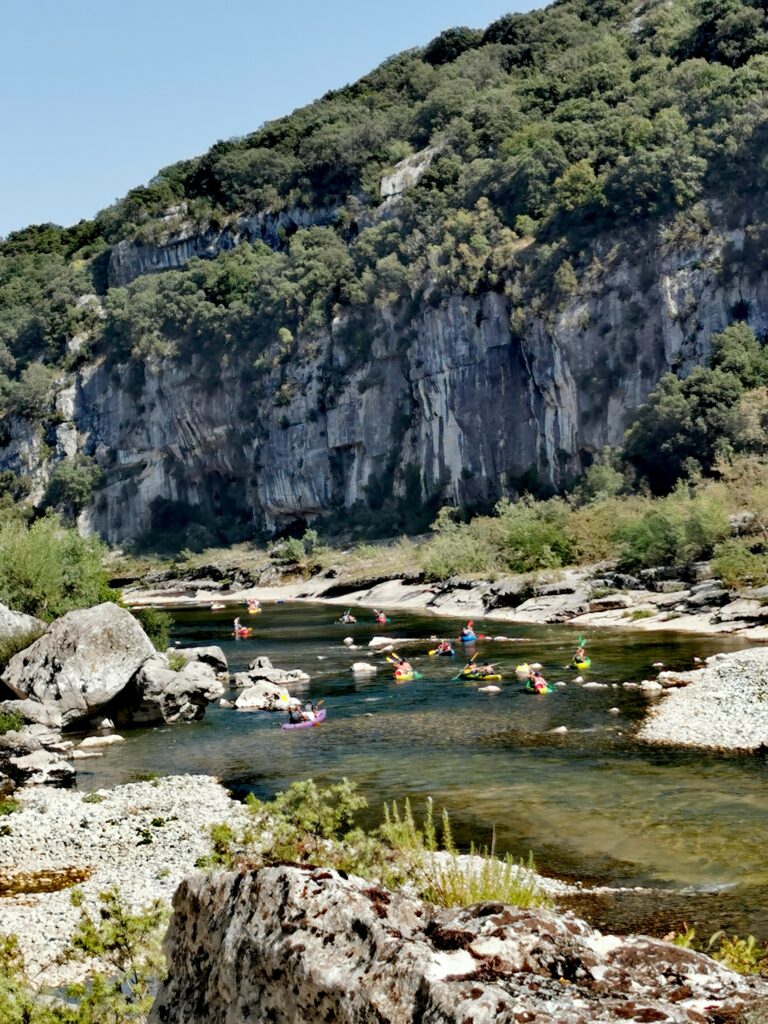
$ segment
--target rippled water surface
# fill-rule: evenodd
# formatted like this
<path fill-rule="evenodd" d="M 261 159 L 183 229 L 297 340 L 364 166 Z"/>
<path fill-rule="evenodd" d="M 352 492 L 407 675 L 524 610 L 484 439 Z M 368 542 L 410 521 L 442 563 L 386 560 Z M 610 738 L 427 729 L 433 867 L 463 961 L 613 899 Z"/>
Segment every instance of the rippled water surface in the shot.
<path fill-rule="evenodd" d="M 460 621 L 413 614 L 396 614 L 386 628 L 365 620 L 352 627 L 335 624 L 340 608 L 295 603 L 269 606 L 251 620 L 255 636 L 243 641 L 231 637 L 231 612 L 178 611 L 174 638 L 181 647 L 215 642 L 225 649 L 232 671 L 242 670 L 256 654 L 267 654 L 278 667 L 305 669 L 313 680 L 296 694 L 324 700 L 329 714 L 323 727 L 290 733 L 280 730 L 281 715 L 210 708 L 203 723 L 130 732 L 126 743 L 97 760 L 78 764 L 79 784 L 88 789 L 124 782 L 141 773 L 198 772 L 217 775 L 234 789 L 268 797 L 301 777 L 332 782 L 345 774 L 358 782 L 369 800 L 371 821 L 377 820 L 381 801 L 409 795 L 417 809 L 428 794 L 450 810 L 460 839 L 488 842 L 495 830 L 497 847 L 522 856 L 532 849 L 540 870 L 608 884 L 690 889 L 694 897 L 667 897 L 671 927 L 683 917 L 707 925 L 748 928 L 768 937 L 768 861 L 764 852 L 768 809 L 767 768 L 762 758 L 655 750 L 635 744 L 631 736 L 645 704 L 637 694 L 619 687 L 584 691 L 563 667 L 572 655 L 577 633 L 571 628 L 483 623 L 488 633 L 520 637 L 516 643 L 480 641 L 480 657 L 499 663 L 506 678 L 498 695 L 480 694 L 477 685 L 452 679 L 463 661 L 426 656 L 431 635 L 456 636 Z M 653 675 L 652 664 L 661 661 L 669 668 L 690 668 L 695 658 L 745 645 L 730 638 L 609 631 L 589 634 L 593 667 L 584 678 L 614 684 Z M 376 633 L 424 640 L 403 647 L 424 678 L 396 685 L 380 658 L 377 676 L 355 680 L 348 666 L 367 657 L 367 641 Z M 521 661 L 541 661 L 548 680 L 569 682 L 549 696 L 532 696 L 521 689 L 512 669 Z M 350 653 L 340 641 L 353 634 L 362 650 Z M 621 911 L 601 908 L 610 924 L 621 923 Z M 652 916 L 646 909 L 630 912 L 633 924 Z M 566 735 L 550 732 L 566 725 Z"/>

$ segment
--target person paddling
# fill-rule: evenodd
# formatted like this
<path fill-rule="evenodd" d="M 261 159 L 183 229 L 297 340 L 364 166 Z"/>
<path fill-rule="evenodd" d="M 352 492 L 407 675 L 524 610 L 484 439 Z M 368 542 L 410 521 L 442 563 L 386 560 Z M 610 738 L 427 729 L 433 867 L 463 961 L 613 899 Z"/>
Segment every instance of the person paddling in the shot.
<path fill-rule="evenodd" d="M 450 642 L 446 640 L 443 640 L 439 642 L 437 649 L 437 654 L 445 656 L 451 656 L 455 653 L 452 646 Z"/>
<path fill-rule="evenodd" d="M 386 624 L 387 620 L 386 614 L 382 611 L 374 608 L 373 611 L 376 624 Z"/>

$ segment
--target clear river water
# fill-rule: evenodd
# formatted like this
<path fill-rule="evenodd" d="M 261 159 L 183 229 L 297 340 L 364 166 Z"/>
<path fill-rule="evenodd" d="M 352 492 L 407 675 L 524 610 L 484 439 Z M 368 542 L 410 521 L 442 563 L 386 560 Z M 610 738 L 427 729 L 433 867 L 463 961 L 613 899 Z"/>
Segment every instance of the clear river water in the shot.
<path fill-rule="evenodd" d="M 426 656 L 432 636 L 457 637 L 460 620 L 397 612 L 386 627 L 374 626 L 371 613 L 354 609 L 360 621 L 354 627 L 335 624 L 342 608 L 316 604 L 266 604 L 262 615 L 247 618 L 255 633 L 245 641 L 232 638 L 232 611 L 177 610 L 173 639 L 181 647 L 216 643 L 224 649 L 233 672 L 243 670 L 256 655 L 265 654 L 280 668 L 303 668 L 313 680 L 293 693 L 326 702 L 328 720 L 319 728 L 288 732 L 279 729 L 283 716 L 210 707 L 203 722 L 132 731 L 125 744 L 109 749 L 102 759 L 78 763 L 78 785 L 85 790 L 118 784 L 148 773 L 200 773 L 216 775 L 237 794 L 251 791 L 266 799 L 302 777 L 330 783 L 345 775 L 357 781 L 369 802 L 369 825 L 379 821 L 382 801 L 409 796 L 418 814 L 428 795 L 450 811 L 459 842 L 489 843 L 495 831 L 496 848 L 525 858 L 531 850 L 541 872 L 603 885 L 655 889 L 578 898 L 573 906 L 601 926 L 665 931 L 687 921 L 703 936 L 720 927 L 768 936 L 768 861 L 765 842 L 768 819 L 768 770 L 764 758 L 650 748 L 634 742 L 633 732 L 647 704 L 636 691 L 615 687 L 585 691 L 564 668 L 575 649 L 577 631 L 567 626 L 520 626 L 489 620 L 475 625 L 482 632 L 518 637 L 516 643 L 479 641 L 480 658 L 499 663 L 504 677 L 499 694 L 479 694 L 478 685 L 453 679 L 464 660 Z M 746 646 L 734 638 L 608 630 L 588 635 L 592 666 L 583 678 L 613 684 L 653 677 L 656 661 L 672 669 L 693 667 L 693 658 Z M 353 660 L 367 660 L 367 641 L 375 634 L 424 639 L 402 647 L 424 678 L 396 685 L 385 662 L 377 657 L 378 675 L 355 679 L 349 669 Z M 524 661 L 541 661 L 547 679 L 569 683 L 546 697 L 526 694 L 514 674 L 514 665 Z M 350 652 L 341 642 L 351 634 L 362 649 Z"/>

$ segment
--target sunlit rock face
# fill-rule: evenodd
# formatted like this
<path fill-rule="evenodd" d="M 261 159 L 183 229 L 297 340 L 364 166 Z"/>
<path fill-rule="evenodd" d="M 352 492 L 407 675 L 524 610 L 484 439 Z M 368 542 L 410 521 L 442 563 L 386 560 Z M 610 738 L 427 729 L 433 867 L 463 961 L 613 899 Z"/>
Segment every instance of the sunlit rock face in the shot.
<path fill-rule="evenodd" d="M 325 1021 L 341 1024 L 430 1022 L 434 1024 L 509 1024 L 526 1021 L 538 1024 L 591 1024 L 616 1021 L 664 1021 L 674 1024 L 736 1019 L 738 1008 L 761 997 L 768 985 L 734 974 L 706 956 L 649 938 L 604 935 L 572 916 L 542 909 L 521 910 L 488 902 L 463 910 L 442 910 L 361 880 L 326 870 L 277 867 L 196 877 L 184 881 L 174 896 L 175 913 L 165 942 L 169 969 L 150 1017 L 153 1024 L 267 1024 L 306 1024 Z"/>
<path fill-rule="evenodd" d="M 768 280 L 742 262 L 743 231 L 713 231 L 695 245 L 665 243 L 662 231 L 637 262 L 608 244 L 569 296 L 528 303 L 522 319 L 513 296 L 495 292 L 420 302 L 405 325 L 388 306 L 372 312 L 372 329 L 362 350 L 350 351 L 343 314 L 328 329 L 297 338 L 291 357 L 254 370 L 252 358 L 233 350 L 222 363 L 155 359 L 125 367 L 92 360 L 61 382 L 57 421 L 45 438 L 37 425 L 18 419 L 7 422 L 0 466 L 30 475 L 38 501 L 57 460 L 88 454 L 103 469 L 100 491 L 80 522 L 115 543 L 138 536 L 150 527 L 154 500 L 179 501 L 242 524 L 277 530 L 321 516 L 343 514 L 358 502 L 375 514 L 385 500 L 409 507 L 450 503 L 479 508 L 525 490 L 557 490 L 583 471 L 603 445 L 619 443 L 635 412 L 662 374 L 672 369 L 684 373 L 709 358 L 709 337 L 742 315 L 760 335 L 768 331 Z M 198 235 L 161 246 L 113 250 L 114 279 L 182 265 L 204 245 L 208 256 L 239 241 L 237 232 L 228 240 Z M 320 224 L 332 211 L 313 211 Z"/>

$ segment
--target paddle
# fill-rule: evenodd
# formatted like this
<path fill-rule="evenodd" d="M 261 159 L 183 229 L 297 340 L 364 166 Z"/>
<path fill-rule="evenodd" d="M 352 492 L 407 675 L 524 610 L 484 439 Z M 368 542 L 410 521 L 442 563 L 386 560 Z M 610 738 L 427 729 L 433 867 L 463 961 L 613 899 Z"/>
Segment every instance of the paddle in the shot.
<path fill-rule="evenodd" d="M 470 660 L 456 676 L 455 675 L 451 681 L 455 681 L 461 678 L 466 671 L 472 667 L 472 663 L 474 662 L 478 655 L 474 654 Z"/>

